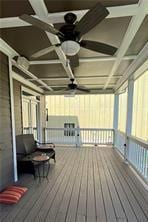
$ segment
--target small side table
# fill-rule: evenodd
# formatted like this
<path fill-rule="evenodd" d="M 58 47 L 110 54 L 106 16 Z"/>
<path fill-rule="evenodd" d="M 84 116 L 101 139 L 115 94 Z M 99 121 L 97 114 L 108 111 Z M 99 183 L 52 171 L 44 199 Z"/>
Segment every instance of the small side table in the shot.
<path fill-rule="evenodd" d="M 49 158 L 50 160 L 49 156 L 45 155 L 47 154 L 41 154 L 43 155 L 38 155 L 34 157 L 33 158 L 32 160 L 35 164 L 38 171 L 39 182 L 41 179 L 42 178 L 46 178 L 48 181 L 48 176 L 50 167 Z M 46 164 L 47 166 L 47 170 L 45 173 Z M 42 167 L 42 173 L 40 168 L 40 167 Z"/>
<path fill-rule="evenodd" d="M 55 155 L 55 149 L 54 151 L 55 145 L 52 143 L 48 144 L 50 143 L 46 144 L 40 144 L 37 146 L 37 150 L 41 152 L 46 153 L 47 156 L 50 156 L 48 157 L 54 159 L 54 162 L 56 162 Z"/>

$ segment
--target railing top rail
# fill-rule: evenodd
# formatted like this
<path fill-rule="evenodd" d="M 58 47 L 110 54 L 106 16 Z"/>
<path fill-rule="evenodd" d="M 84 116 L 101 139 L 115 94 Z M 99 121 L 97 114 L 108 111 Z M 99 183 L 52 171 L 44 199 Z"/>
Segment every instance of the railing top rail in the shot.
<path fill-rule="evenodd" d="M 97 131 L 113 131 L 113 129 L 111 128 L 80 128 L 80 130 L 84 130 Z"/>
<path fill-rule="evenodd" d="M 113 129 L 111 128 L 66 128 L 52 127 L 45 127 L 45 129 L 50 130 L 79 130 L 77 129 L 82 130 L 98 131 L 113 131 Z"/>
<path fill-rule="evenodd" d="M 148 142 L 145 141 L 139 138 L 132 136 L 128 136 L 128 138 L 137 144 L 143 147 L 148 150 Z"/>

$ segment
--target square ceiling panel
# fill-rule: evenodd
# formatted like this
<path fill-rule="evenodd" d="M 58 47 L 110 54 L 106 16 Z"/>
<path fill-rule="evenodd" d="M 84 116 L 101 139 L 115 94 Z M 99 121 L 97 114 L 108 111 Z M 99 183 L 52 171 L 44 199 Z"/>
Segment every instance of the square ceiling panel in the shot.
<path fill-rule="evenodd" d="M 106 61 L 102 62 L 91 62 L 83 63 L 85 62 L 80 63 L 80 66 L 75 69 L 74 73 L 76 77 L 85 76 L 104 76 L 109 75 L 109 73 L 112 67 L 114 62 L 112 61 Z"/>
<path fill-rule="evenodd" d="M 96 0 L 45 0 L 46 5 L 48 9 L 49 13 L 58 12 L 68 11 L 77 10 L 89 9 L 93 7 L 96 3 L 100 2 L 101 3 L 105 6 L 117 6 L 129 4 L 135 4 L 139 1 L 137 0 L 98 0 L 100 1 Z"/>
<path fill-rule="evenodd" d="M 137 55 L 144 46 L 148 41 L 148 15 L 147 15 L 144 20 L 138 31 L 135 36 L 135 37 L 130 46 L 127 52 L 127 55 Z"/>
<path fill-rule="evenodd" d="M 28 0 L 0 0 L 0 18 L 7 17 L 15 17 L 19 16 L 23 14 L 30 14 L 28 15 L 34 14 L 34 11 L 31 6 Z"/>
<path fill-rule="evenodd" d="M 115 46 L 115 47 L 119 48 L 128 26 L 131 19 L 130 17 L 123 17 L 121 18 L 114 18 L 106 19 L 103 21 L 89 32 L 83 36 L 84 41 L 85 40 L 89 40 L 96 41 L 104 43 Z M 81 49 L 79 52 L 79 57 L 85 57 L 98 56 L 102 55 L 100 56 L 104 55 L 96 52 L 95 52 L 82 48 Z"/>
<path fill-rule="evenodd" d="M 105 84 L 107 80 L 107 78 L 101 78 L 103 77 L 97 78 L 93 78 L 93 77 L 90 79 L 84 79 L 86 78 L 82 79 L 78 79 L 77 81 L 79 86 L 79 84 L 83 85 L 82 84 L 87 86 L 88 83 L 88 85 L 91 84 L 100 84 L 105 85 Z M 112 78 L 110 82 L 110 84 L 115 84 L 118 78 Z"/>
<path fill-rule="evenodd" d="M 51 78 L 62 77 L 60 78 L 64 77 L 67 77 L 67 75 L 62 65 L 60 64 L 51 64 L 49 65 L 31 65 L 29 69 L 29 71 L 36 75 L 37 77 L 42 78 Z"/>
<path fill-rule="evenodd" d="M 30 56 L 34 53 L 40 50 L 50 46 L 51 44 L 45 32 L 33 26 L 27 26 L 25 27 L 10 28 L 2 29 L 0 30 L 0 34 L 3 40 L 7 42 L 12 48 L 16 50 L 19 54 L 24 56 L 30 59 Z M 53 59 L 57 58 L 57 56 L 55 52 L 52 52 L 50 53 L 37 59 L 40 60 L 49 59 Z"/>

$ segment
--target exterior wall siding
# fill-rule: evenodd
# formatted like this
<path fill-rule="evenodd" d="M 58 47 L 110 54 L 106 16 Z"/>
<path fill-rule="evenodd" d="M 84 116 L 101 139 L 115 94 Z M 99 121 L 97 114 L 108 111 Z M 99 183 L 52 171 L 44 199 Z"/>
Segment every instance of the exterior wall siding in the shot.
<path fill-rule="evenodd" d="M 0 190 L 1 190 L 6 186 L 12 183 L 13 181 L 13 166 L 12 147 L 12 133 L 11 118 L 11 114 L 10 95 L 9 74 L 8 60 L 7 56 L 0 52 Z"/>

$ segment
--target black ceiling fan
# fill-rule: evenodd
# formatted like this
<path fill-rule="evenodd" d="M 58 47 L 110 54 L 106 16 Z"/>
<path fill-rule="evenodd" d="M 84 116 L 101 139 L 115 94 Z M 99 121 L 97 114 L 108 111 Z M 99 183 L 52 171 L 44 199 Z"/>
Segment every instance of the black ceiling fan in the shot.
<path fill-rule="evenodd" d="M 29 15 L 21 15 L 19 18 L 22 20 L 47 32 L 49 32 L 59 37 L 61 43 L 49 47 L 41 50 L 33 54 L 32 57 L 35 58 L 39 57 L 48 53 L 52 51 L 57 47 L 61 46 L 62 49 L 67 56 L 70 61 L 70 65 L 73 67 L 77 67 L 79 65 L 79 61 L 77 53 L 79 52 L 80 48 L 81 47 L 94 51 L 105 54 L 110 55 L 114 55 L 117 49 L 116 47 L 103 43 L 94 41 L 86 40 L 81 40 L 82 36 L 88 32 L 107 17 L 109 13 L 109 12 L 101 3 L 97 3 L 92 9 L 88 10 L 88 11 L 77 23 L 77 16 L 73 13 L 67 13 L 64 17 L 65 23 L 59 30 L 55 28 L 51 25 L 44 22 L 36 18 Z"/>
<path fill-rule="evenodd" d="M 74 79 L 72 78 L 69 80 L 71 81 L 67 86 L 66 88 L 62 88 L 62 90 L 54 91 L 57 92 L 68 92 L 74 94 L 77 92 L 81 91 L 84 92 L 88 93 L 91 91 L 89 89 L 85 89 L 87 88 L 80 86 L 82 87 L 78 86 L 75 82 L 74 84 Z"/>

